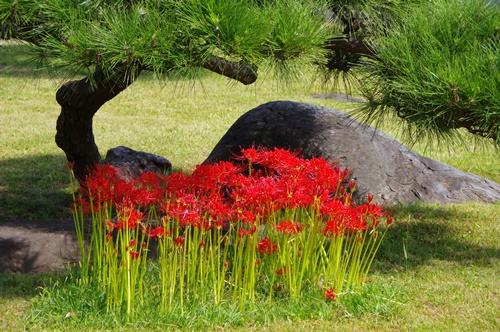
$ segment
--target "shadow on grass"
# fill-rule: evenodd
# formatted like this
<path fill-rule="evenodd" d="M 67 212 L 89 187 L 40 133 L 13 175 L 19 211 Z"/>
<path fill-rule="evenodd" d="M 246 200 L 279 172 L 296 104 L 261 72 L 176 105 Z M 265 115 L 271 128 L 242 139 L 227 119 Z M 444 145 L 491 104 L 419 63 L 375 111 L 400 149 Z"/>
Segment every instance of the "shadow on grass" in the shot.
<path fill-rule="evenodd" d="M 66 159 L 61 155 L 42 155 L 0 160 L 0 207 L 0 222 L 22 220 L 42 220 L 65 219 L 71 218 L 71 213 L 69 209 L 72 200 L 69 188 L 69 177 L 66 167 Z"/>
<path fill-rule="evenodd" d="M 394 269 L 399 270 L 406 267 L 413 268 L 427 264 L 432 260 L 439 260 L 459 263 L 464 265 L 491 266 L 491 259 L 500 259 L 500 247 L 494 244 L 499 234 L 491 234 L 489 239 L 484 239 L 485 235 L 477 234 L 478 229 L 492 225 L 496 225 L 498 221 L 494 212 L 486 213 L 486 216 L 481 215 L 482 212 L 472 213 L 468 212 L 462 207 L 455 208 L 451 206 L 427 205 L 415 205 L 396 209 L 394 214 L 397 221 L 387 234 L 379 249 L 373 266 L 374 270 L 384 273 Z M 490 208 L 500 212 L 500 204 L 484 205 L 484 212 Z M 479 218 L 486 218 L 474 226 L 474 220 Z"/>
<path fill-rule="evenodd" d="M 63 280 L 65 274 L 53 272 L 53 273 L 26 274 L 18 273 L 14 273 L 0 274 L 0 298 L 22 298 L 29 299 L 37 296 L 46 285 L 53 283 L 57 280 Z"/>

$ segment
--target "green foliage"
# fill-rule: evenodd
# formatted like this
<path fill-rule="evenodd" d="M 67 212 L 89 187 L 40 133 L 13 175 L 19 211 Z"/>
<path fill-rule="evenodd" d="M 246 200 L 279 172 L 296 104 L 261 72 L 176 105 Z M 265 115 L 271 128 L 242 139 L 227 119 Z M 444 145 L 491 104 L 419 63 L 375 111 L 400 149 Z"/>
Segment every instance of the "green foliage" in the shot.
<path fill-rule="evenodd" d="M 385 31 L 385 35 L 378 40 L 377 59 L 366 66 L 367 72 L 363 86 L 363 92 L 370 101 L 361 111 L 367 121 L 382 121 L 389 115 L 395 114 L 404 120 L 408 130 L 408 142 L 414 143 L 424 138 L 439 139 L 458 135 L 457 128 L 465 128 L 475 134 L 492 138 L 498 146 L 500 142 L 500 76 L 498 71 L 500 67 L 500 38 L 498 30 L 500 26 L 500 12 L 497 6 L 482 0 L 463 0 L 451 1 L 435 0 L 418 6 L 414 6 L 399 14 L 401 18 L 400 23 Z"/>
<path fill-rule="evenodd" d="M 125 1 L 90 0 L 86 1 L 40 0 L 2 0 L 0 4 L 0 23 L 3 37 L 24 40 L 32 46 L 34 64 L 38 67 L 75 73 L 85 69 L 89 77 L 97 65 L 111 76 L 117 69 L 127 71 L 128 86 L 142 70 L 149 70 L 162 77 L 170 77 L 174 74 L 191 78 L 208 62 L 223 60 L 228 63 L 245 65 L 251 69 L 273 70 L 282 83 L 298 78 L 307 67 L 316 66 L 326 82 L 343 80 L 349 84 L 360 72 L 363 76 L 362 88 L 370 103 L 360 111 L 367 121 L 383 121 L 388 114 L 395 114 L 405 120 L 410 144 L 425 138 L 438 139 L 456 136 L 460 127 L 476 135 L 492 138 L 498 146 L 500 142 L 499 34 L 500 14 L 498 3 L 485 0 L 359 0 L 355 1 L 339 0 L 318 1 L 304 0 L 249 0 Z M 362 51 L 331 47 L 336 41 L 348 38 L 370 46 L 376 52 L 374 57 Z"/>
<path fill-rule="evenodd" d="M 215 57 L 247 64 L 274 64 L 283 72 L 290 72 L 295 66 L 285 65 L 300 58 L 303 65 L 324 58 L 322 44 L 334 33 L 321 14 L 325 10 L 320 4 L 304 0 L 289 1 L 279 0 L 258 4 L 244 0 L 227 1 L 223 0 L 155 1 L 151 0 L 122 2 L 106 1 L 64 1 L 58 0 L 40 1 L 22 1 L 10 9 L 7 3 L 0 7 L 0 18 L 3 25 L 12 20 L 12 11 L 17 24 L 28 29 L 14 29 L 11 36 L 32 42 L 34 48 L 35 60 L 44 60 L 46 68 L 61 66 L 74 71 L 98 65 L 106 71 L 111 71 L 118 66 L 136 74 L 143 69 L 151 70 L 157 74 L 165 74 L 173 71 L 187 73 Z"/>

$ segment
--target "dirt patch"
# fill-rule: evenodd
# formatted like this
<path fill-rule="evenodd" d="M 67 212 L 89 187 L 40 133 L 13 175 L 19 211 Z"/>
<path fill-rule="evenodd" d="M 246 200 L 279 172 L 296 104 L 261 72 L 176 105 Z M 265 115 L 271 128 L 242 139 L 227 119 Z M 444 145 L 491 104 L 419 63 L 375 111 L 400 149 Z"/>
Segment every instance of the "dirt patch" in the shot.
<path fill-rule="evenodd" d="M 33 273 L 64 270 L 68 265 L 77 261 L 79 252 L 73 221 L 71 220 L 44 220 L 40 221 L 22 221 L 4 222 L 0 223 L 0 273 L 18 272 L 25 273 Z"/>

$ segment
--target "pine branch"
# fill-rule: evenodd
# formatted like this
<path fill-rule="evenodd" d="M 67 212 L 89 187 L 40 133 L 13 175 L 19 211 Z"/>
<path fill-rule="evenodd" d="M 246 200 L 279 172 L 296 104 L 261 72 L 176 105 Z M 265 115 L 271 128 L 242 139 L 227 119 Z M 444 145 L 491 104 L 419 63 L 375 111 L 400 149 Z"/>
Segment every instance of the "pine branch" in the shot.
<path fill-rule="evenodd" d="M 209 60 L 202 63 L 202 67 L 216 73 L 238 81 L 246 85 L 254 83 L 257 79 L 257 67 L 254 65 L 249 65 L 239 62 L 232 62 L 218 57 Z"/>
<path fill-rule="evenodd" d="M 360 40 L 353 38 L 347 38 L 345 39 L 333 39 L 328 42 L 324 47 L 324 48 L 332 51 L 341 50 L 353 53 L 374 57 L 377 53 L 364 42 Z"/>

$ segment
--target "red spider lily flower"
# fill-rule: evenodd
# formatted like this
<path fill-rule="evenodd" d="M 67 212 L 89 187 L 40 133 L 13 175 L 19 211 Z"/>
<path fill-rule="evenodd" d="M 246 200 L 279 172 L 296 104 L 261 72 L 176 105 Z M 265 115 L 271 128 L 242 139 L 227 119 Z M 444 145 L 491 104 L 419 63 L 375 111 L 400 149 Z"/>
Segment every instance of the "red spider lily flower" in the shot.
<path fill-rule="evenodd" d="M 73 160 L 72 162 L 68 162 L 67 166 L 68 170 L 72 171 L 74 169 L 75 163 Z"/>
<path fill-rule="evenodd" d="M 205 247 L 205 243 L 202 239 L 200 242 L 200 248 L 204 248 Z"/>
<path fill-rule="evenodd" d="M 138 182 L 140 183 L 143 188 L 150 189 L 154 189 L 160 186 L 160 175 L 157 174 L 152 172 L 143 172 L 139 177 Z"/>
<path fill-rule="evenodd" d="M 158 226 L 150 231 L 147 235 L 150 237 L 153 237 L 154 239 L 163 238 L 169 235 L 169 232 L 162 226 Z"/>
<path fill-rule="evenodd" d="M 282 220 L 279 225 L 273 226 L 275 229 L 282 233 L 286 235 L 291 235 L 302 231 L 302 227 L 298 222 L 294 223 L 291 221 L 286 220 Z"/>
<path fill-rule="evenodd" d="M 92 212 L 91 207 L 89 200 L 84 197 L 80 196 L 78 196 L 70 207 L 72 211 L 79 211 L 83 212 L 85 216 L 90 216 L 88 215 Z"/>
<path fill-rule="evenodd" d="M 132 259 L 138 259 L 140 255 L 140 253 L 138 252 L 133 251 L 129 251 L 129 253 Z"/>
<path fill-rule="evenodd" d="M 224 202 L 223 198 L 219 196 L 220 197 L 213 197 L 209 199 L 205 199 L 201 201 L 202 206 L 203 214 L 208 221 L 215 226 L 222 226 L 224 223 L 232 213 L 231 207 L 225 202 Z"/>
<path fill-rule="evenodd" d="M 180 246 L 184 245 L 185 239 L 183 236 L 180 236 L 174 239 L 174 244 L 178 246 Z"/>
<path fill-rule="evenodd" d="M 325 223 L 325 226 L 321 231 L 325 237 L 340 236 L 344 233 L 344 228 L 342 220 L 338 218 L 330 218 L 332 219 L 328 219 Z"/>
<path fill-rule="evenodd" d="M 135 239 L 131 239 L 129 242 L 129 248 L 131 248 L 135 246 L 137 242 L 137 240 Z"/>
<path fill-rule="evenodd" d="M 366 228 L 376 228 L 378 227 L 382 217 L 386 216 L 389 217 L 387 212 L 384 211 L 384 207 L 368 203 L 364 203 L 366 204 L 361 205 L 356 208 L 358 213 L 361 217 L 366 223 Z"/>
<path fill-rule="evenodd" d="M 185 194 L 181 197 L 177 198 L 175 202 L 167 202 L 165 209 L 167 214 L 175 220 L 179 222 L 182 227 L 189 225 L 197 225 L 202 217 L 202 213 L 201 208 L 200 201 L 195 195 L 191 194 Z"/>
<path fill-rule="evenodd" d="M 227 269 L 229 268 L 229 263 L 230 262 L 226 261 L 224 263 L 224 268 Z"/>
<path fill-rule="evenodd" d="M 190 177 L 190 182 L 194 189 L 200 194 L 207 193 L 209 197 L 213 192 L 218 193 L 225 187 L 230 185 L 234 176 L 243 172 L 244 170 L 241 166 L 237 166 L 230 162 L 224 161 L 219 162 L 219 163 L 211 165 L 198 165 Z"/>
<path fill-rule="evenodd" d="M 275 173 L 280 174 L 286 173 L 292 170 L 296 169 L 300 169 L 307 161 L 304 159 L 297 157 L 299 152 L 292 152 L 288 150 L 284 149 L 274 148 L 274 150 L 260 150 L 260 165 L 264 167 L 269 174 Z"/>
<path fill-rule="evenodd" d="M 141 245 L 142 250 L 143 249 L 147 249 L 147 244 L 148 246 L 147 242 L 142 242 Z"/>
<path fill-rule="evenodd" d="M 324 291 L 324 297 L 328 300 L 333 301 L 335 300 L 337 296 L 333 288 L 328 288 L 330 289 L 325 288 Z"/>
<path fill-rule="evenodd" d="M 286 266 L 283 267 L 275 271 L 276 273 L 276 274 L 285 276 L 286 272 Z"/>
<path fill-rule="evenodd" d="M 262 153 L 262 149 L 256 150 L 258 149 L 252 148 L 248 148 L 246 149 L 242 149 L 239 155 L 240 156 L 235 156 L 236 161 L 237 160 L 247 160 L 251 164 L 260 162 L 260 160 Z"/>
<path fill-rule="evenodd" d="M 345 215 L 346 213 L 350 208 L 345 206 L 340 200 L 336 199 L 331 199 L 331 200 L 324 202 L 323 203 L 320 208 L 320 212 L 326 217 L 326 216 L 330 216 L 334 218 Z"/>
<path fill-rule="evenodd" d="M 361 214 L 365 214 L 374 217 L 381 217 L 387 214 L 383 211 L 385 206 L 381 206 L 374 204 L 366 202 L 366 203 L 361 205 L 357 207 L 358 212 Z"/>
<path fill-rule="evenodd" d="M 112 222 L 113 221 L 107 220 L 106 219 L 105 224 L 106 228 L 110 230 L 112 230 L 116 228 L 117 228 L 117 224 Z"/>
<path fill-rule="evenodd" d="M 117 228 L 120 229 L 124 227 L 126 227 L 129 229 L 136 229 L 142 221 L 144 217 L 143 212 L 140 211 L 135 209 L 131 209 L 127 207 L 119 206 L 117 206 L 117 210 L 119 215 L 118 225 Z"/>
<path fill-rule="evenodd" d="M 151 172 L 143 172 L 140 176 L 136 183 L 136 186 L 139 186 L 141 191 L 140 197 L 142 197 L 141 202 L 146 205 L 157 205 L 163 199 L 165 194 L 164 190 L 166 186 L 167 178 L 166 176 L 161 175 Z"/>
<path fill-rule="evenodd" d="M 169 175 L 166 180 L 165 192 L 167 193 L 167 199 L 171 199 L 177 197 L 182 196 L 186 193 L 187 189 L 188 180 L 186 175 L 182 172 L 176 172 Z"/>
<path fill-rule="evenodd" d="M 321 197 L 325 192 L 329 192 L 331 197 L 337 199 L 342 199 L 343 194 L 345 191 L 343 187 L 349 174 L 349 169 L 342 169 L 334 164 L 329 162 L 322 158 L 312 158 L 309 162 L 307 168 L 308 172 L 307 176 L 311 181 L 314 186 L 315 196 Z"/>
<path fill-rule="evenodd" d="M 111 230 L 109 233 L 108 231 L 105 238 L 105 242 L 108 243 L 112 237 L 113 236 L 113 232 Z"/>
<path fill-rule="evenodd" d="M 372 204 L 372 203 L 374 199 L 374 195 L 372 194 L 368 194 L 367 197 L 367 202 L 368 204 Z"/>
<path fill-rule="evenodd" d="M 278 247 L 270 238 L 266 237 L 265 236 L 258 244 L 256 249 L 263 257 L 265 254 L 270 255 L 276 251 Z"/>
<path fill-rule="evenodd" d="M 82 186 L 83 193 L 89 196 L 93 200 L 95 208 L 98 209 L 102 203 L 112 203 L 114 194 L 114 188 L 115 184 L 119 181 L 116 170 L 111 166 L 107 164 L 103 166 L 97 164 L 89 173 Z"/>
<path fill-rule="evenodd" d="M 387 216 L 387 221 L 386 221 L 388 226 L 390 226 L 393 222 L 393 218 L 391 216 Z"/>
<path fill-rule="evenodd" d="M 230 220 L 234 222 L 241 221 L 245 223 L 251 223 L 255 222 L 256 218 L 256 216 L 253 211 L 250 210 L 246 208 L 244 209 L 238 208 L 234 208 L 236 209 L 232 211 L 232 216 L 231 214 Z"/>
<path fill-rule="evenodd" d="M 249 229 L 247 229 L 244 227 L 240 227 L 238 230 L 238 236 L 241 238 L 252 235 L 256 232 L 256 227 L 255 225 L 251 225 Z"/>
<path fill-rule="evenodd" d="M 355 191 L 356 185 L 356 183 L 352 178 L 349 182 L 349 189 L 351 193 Z"/>
<path fill-rule="evenodd" d="M 116 204 L 122 206 L 126 206 L 132 208 L 135 204 L 135 198 L 136 200 L 134 189 L 134 185 L 132 182 L 128 182 L 122 179 L 118 179 L 113 182 L 113 186 L 110 191 L 112 201 Z"/>

